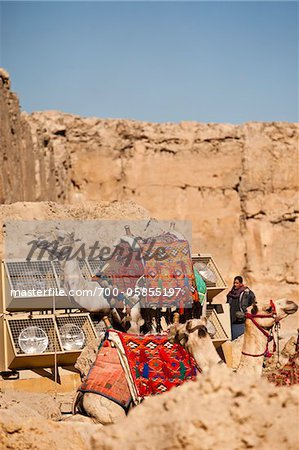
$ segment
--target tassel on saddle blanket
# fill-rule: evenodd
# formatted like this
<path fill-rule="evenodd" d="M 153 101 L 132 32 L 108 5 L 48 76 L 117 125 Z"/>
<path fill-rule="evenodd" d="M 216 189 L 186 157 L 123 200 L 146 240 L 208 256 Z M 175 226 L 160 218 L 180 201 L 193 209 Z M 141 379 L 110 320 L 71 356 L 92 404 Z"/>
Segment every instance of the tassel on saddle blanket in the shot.
<path fill-rule="evenodd" d="M 269 373 L 265 375 L 269 381 L 273 383 L 277 386 L 289 386 L 299 384 L 299 330 L 298 332 L 297 341 L 295 345 L 296 352 L 291 356 L 290 355 L 288 362 L 284 366 Z"/>
<path fill-rule="evenodd" d="M 299 359 L 298 354 L 294 356 L 289 358 L 289 361 L 282 367 L 272 372 L 266 374 L 267 380 L 271 382 L 278 386 L 289 386 L 299 384 Z"/>

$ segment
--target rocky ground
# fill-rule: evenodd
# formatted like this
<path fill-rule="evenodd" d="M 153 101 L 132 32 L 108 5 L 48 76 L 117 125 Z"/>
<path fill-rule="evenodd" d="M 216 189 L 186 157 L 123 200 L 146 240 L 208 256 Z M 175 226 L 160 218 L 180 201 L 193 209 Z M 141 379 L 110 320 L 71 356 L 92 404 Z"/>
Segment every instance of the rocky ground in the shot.
<path fill-rule="evenodd" d="M 64 421 L 61 412 L 61 398 L 54 398 L 47 394 L 35 394 L 23 392 L 9 391 L 4 392 L 0 392 L 0 447 L 4 449 L 24 450 L 27 449 L 45 450 L 50 448 L 65 449 L 87 449 L 91 448 L 91 436 L 102 426 L 89 423 L 76 422 L 76 423 Z"/>
<path fill-rule="evenodd" d="M 115 450 L 121 448 L 128 450 L 136 450 L 142 448 L 150 450 L 190 449 L 212 450 L 219 448 L 227 450 L 253 449 L 294 450 L 298 449 L 299 436 L 297 424 L 299 387 L 277 388 L 263 380 L 258 380 L 248 377 L 240 379 L 237 375 L 217 366 L 209 374 L 199 377 L 198 381 L 188 383 L 165 394 L 147 399 L 140 405 L 131 411 L 127 418 L 115 425 L 104 427 L 96 424 L 66 420 L 61 416 L 60 409 L 61 400 L 53 398 L 45 394 L 32 394 L 13 392 L 0 392 L 0 447 L 7 449 L 25 449 L 48 450 L 51 446 L 58 449 Z"/>

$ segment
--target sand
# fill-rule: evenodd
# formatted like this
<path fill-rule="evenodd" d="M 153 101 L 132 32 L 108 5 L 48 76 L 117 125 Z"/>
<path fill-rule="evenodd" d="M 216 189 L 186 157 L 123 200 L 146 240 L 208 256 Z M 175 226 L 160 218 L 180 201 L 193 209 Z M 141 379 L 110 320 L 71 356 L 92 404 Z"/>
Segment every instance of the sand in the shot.
<path fill-rule="evenodd" d="M 52 447 L 59 449 L 115 450 L 121 448 L 127 450 L 135 450 L 198 449 L 203 450 L 226 449 L 235 450 L 255 448 L 262 450 L 285 450 L 294 450 L 299 448 L 298 421 L 298 406 L 299 386 L 277 388 L 264 380 L 259 380 L 248 377 L 243 378 L 222 367 L 215 367 L 207 375 L 199 377 L 198 381 L 188 383 L 167 393 L 146 399 L 141 405 L 133 409 L 123 421 L 115 425 L 104 427 L 99 425 L 61 420 L 55 400 L 45 394 L 36 394 L 1 392 L 0 401 L 0 447 L 7 449 L 48 449 Z"/>

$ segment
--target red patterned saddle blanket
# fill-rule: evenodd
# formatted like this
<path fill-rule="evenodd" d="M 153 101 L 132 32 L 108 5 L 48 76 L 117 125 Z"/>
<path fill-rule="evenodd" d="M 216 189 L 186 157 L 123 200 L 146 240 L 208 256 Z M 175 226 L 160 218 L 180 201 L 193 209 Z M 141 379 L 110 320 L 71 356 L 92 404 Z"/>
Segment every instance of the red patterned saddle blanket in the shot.
<path fill-rule="evenodd" d="M 288 362 L 282 367 L 266 375 L 268 380 L 273 383 L 277 386 L 290 386 L 295 384 L 299 384 L 299 353 L 297 352 L 292 356 L 290 357 Z"/>
<path fill-rule="evenodd" d="M 103 346 L 100 349 L 97 355 L 95 362 L 78 390 L 84 393 L 89 392 L 101 395 L 115 402 L 121 406 L 127 411 L 129 409 L 132 399 L 128 385 L 118 354 L 117 349 L 110 345 L 109 341 L 105 341 Z"/>
<path fill-rule="evenodd" d="M 143 336 L 124 333 L 109 329 L 105 340 L 97 355 L 95 362 L 78 390 L 84 393 L 95 393 L 103 396 L 115 402 L 124 408 L 127 413 L 132 402 L 136 404 L 140 403 L 145 397 L 162 393 L 189 380 L 195 380 L 198 373 L 194 359 L 181 345 L 170 343 L 167 335 L 149 335 Z"/>
<path fill-rule="evenodd" d="M 169 342 L 167 335 L 151 335 L 141 336 L 114 331 L 109 331 L 109 339 L 115 340 L 113 336 L 117 335 L 122 348 L 119 354 L 121 359 L 124 358 L 123 364 L 129 384 L 134 384 L 135 392 L 137 399 L 142 399 L 147 396 L 159 394 L 169 390 L 173 387 L 178 386 L 188 380 L 194 380 L 198 374 L 195 361 L 191 355 L 180 345 Z M 133 394 L 133 400 L 136 402 Z"/>

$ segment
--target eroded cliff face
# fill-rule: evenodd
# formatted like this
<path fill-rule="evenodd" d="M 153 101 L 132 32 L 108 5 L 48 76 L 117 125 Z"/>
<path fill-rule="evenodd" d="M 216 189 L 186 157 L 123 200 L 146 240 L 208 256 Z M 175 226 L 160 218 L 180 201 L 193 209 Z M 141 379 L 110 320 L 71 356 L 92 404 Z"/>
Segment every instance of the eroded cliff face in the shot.
<path fill-rule="evenodd" d="M 26 121 L 20 115 L 18 98 L 10 89 L 10 82 L 8 73 L 4 70 L 0 68 L 0 144 L 1 148 L 0 155 L 0 162 L 1 166 L 0 177 L 0 203 L 16 201 L 17 199 L 22 200 L 35 200 L 34 166 L 32 143 L 30 129 Z"/>
<path fill-rule="evenodd" d="M 36 139 L 32 134 L 25 115 L 20 112 L 19 100 L 16 94 L 10 90 L 10 82 L 9 75 L 5 70 L 0 68 L 0 162 L 1 166 L 0 177 L 0 203 L 10 203 L 18 201 L 55 200 L 57 197 L 55 184 L 56 182 L 56 164 L 54 160 L 54 153 L 50 146 L 46 147 L 41 144 L 33 146 L 33 140 Z"/>
<path fill-rule="evenodd" d="M 192 122 L 156 124 L 136 121 L 85 118 L 53 111 L 18 115 L 16 98 L 2 78 L 1 117 L 4 121 L 1 127 L 5 145 L 1 150 L 4 159 L 1 197 L 6 202 L 25 200 L 52 200 L 62 203 L 83 203 L 87 201 L 99 201 L 132 200 L 146 208 L 155 218 L 193 220 L 193 252 L 212 253 L 228 283 L 235 274 L 242 273 L 259 295 L 278 297 L 286 295 L 298 297 L 299 268 L 298 257 L 298 125 L 287 123 L 247 123 L 242 125 L 204 124 Z M 19 125 L 19 134 L 13 138 L 10 131 L 13 116 Z M 11 180 L 10 188 L 3 188 L 8 173 Z"/>
<path fill-rule="evenodd" d="M 290 123 L 249 123 L 239 126 L 216 124 L 185 123 L 175 124 L 156 124 L 132 121 L 86 118 L 50 111 L 27 116 L 36 145 L 46 140 L 52 147 L 58 175 L 56 182 L 56 192 L 59 198 L 72 203 L 88 200 L 103 200 L 107 201 L 131 199 L 146 208 L 157 219 L 178 219 L 193 220 L 193 252 L 211 252 L 220 266 L 228 282 L 233 275 L 241 272 L 246 275 L 247 281 L 265 296 L 269 291 L 273 296 L 280 295 L 297 295 L 298 281 L 298 230 L 297 226 L 298 208 L 297 194 L 298 180 L 297 150 L 298 126 Z"/>

